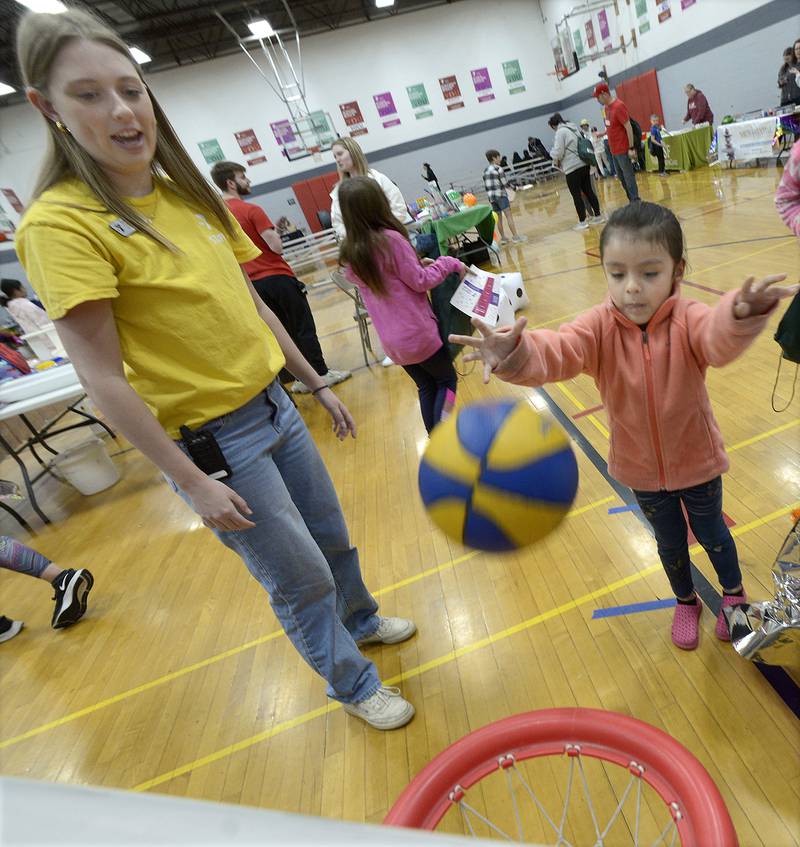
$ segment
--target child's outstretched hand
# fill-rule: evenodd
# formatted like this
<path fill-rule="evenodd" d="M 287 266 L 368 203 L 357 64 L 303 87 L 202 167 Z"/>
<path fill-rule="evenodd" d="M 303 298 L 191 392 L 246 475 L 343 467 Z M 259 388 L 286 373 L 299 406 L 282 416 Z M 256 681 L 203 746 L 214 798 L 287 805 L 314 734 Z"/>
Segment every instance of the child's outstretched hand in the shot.
<path fill-rule="evenodd" d="M 528 320 L 524 317 L 519 317 L 511 327 L 500 327 L 496 329 L 475 318 L 471 320 L 472 325 L 479 331 L 481 337 L 450 335 L 448 339 L 450 343 L 474 347 L 475 351 L 464 355 L 464 362 L 480 360 L 484 363 L 483 382 L 488 384 L 492 371 L 516 348 Z"/>
<path fill-rule="evenodd" d="M 773 305 L 782 299 L 793 296 L 800 289 L 799 285 L 769 287 L 776 283 L 781 282 L 786 279 L 785 273 L 766 277 L 758 281 L 753 277 L 748 277 L 737 295 L 734 306 L 734 315 L 739 319 L 761 315 L 769 311 Z"/>

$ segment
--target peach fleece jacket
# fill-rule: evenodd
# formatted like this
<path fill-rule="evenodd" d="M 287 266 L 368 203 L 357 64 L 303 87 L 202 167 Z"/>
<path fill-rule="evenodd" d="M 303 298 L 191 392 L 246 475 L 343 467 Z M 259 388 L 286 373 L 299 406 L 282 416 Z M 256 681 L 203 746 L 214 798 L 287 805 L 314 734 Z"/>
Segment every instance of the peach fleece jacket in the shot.
<path fill-rule="evenodd" d="M 508 382 L 531 386 L 570 379 L 582 373 L 592 376 L 601 394 L 610 425 L 609 471 L 614 478 L 633 489 L 647 491 L 684 489 L 707 481 L 728 470 L 729 464 L 704 382 L 708 366 L 724 366 L 742 353 L 765 327 L 769 315 L 737 319 L 733 311 L 737 291 L 727 292 L 714 307 L 680 297 L 677 287 L 643 329 L 625 317 L 609 299 L 556 330 L 525 331 L 517 348 L 495 369 L 495 375 Z"/>

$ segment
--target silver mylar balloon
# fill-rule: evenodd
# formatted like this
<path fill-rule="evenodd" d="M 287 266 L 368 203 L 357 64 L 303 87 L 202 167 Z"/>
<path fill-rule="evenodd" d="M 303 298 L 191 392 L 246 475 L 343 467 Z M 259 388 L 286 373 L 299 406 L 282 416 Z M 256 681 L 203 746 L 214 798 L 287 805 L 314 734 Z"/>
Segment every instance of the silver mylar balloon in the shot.
<path fill-rule="evenodd" d="M 748 659 L 762 663 L 800 669 L 800 518 L 789 533 L 775 561 L 772 572 L 775 589 L 774 598 L 763 602 L 727 607 L 725 611 L 731 633 L 732 644 L 739 654 Z"/>

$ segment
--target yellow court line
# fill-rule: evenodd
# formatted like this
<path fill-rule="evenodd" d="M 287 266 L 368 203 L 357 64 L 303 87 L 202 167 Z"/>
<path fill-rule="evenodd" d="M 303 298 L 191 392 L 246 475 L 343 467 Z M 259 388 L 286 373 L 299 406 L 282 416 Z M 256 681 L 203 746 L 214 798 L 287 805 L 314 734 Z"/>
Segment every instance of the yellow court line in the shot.
<path fill-rule="evenodd" d="M 482 551 L 475 550 L 443 564 L 431 568 L 397 582 L 377 591 L 373 592 L 373 596 L 377 597 L 414 583 L 434 574 L 439 573 L 452 568 L 481 554 Z M 615 496 L 611 495 L 570 511 L 566 517 L 576 517 L 600 506 L 616 500 Z"/>
<path fill-rule="evenodd" d="M 699 274 L 708 272 L 732 264 L 738 263 L 757 255 L 782 247 L 795 243 L 791 241 L 782 241 L 757 250 L 705 268 L 687 275 L 693 277 Z"/>
<path fill-rule="evenodd" d="M 93 704 L 0 742 L 0 750 L 101 710 L 110 706 L 174 680 L 215 663 L 239 654 L 247 650 L 268 642 L 284 635 L 283 629 L 279 629 L 259 638 L 210 657 Z M 432 575 L 452 568 L 479 555 L 481 551 L 473 551 L 457 558 L 433 567 L 373 592 L 376 597 L 390 593 Z M 615 500 L 615 496 L 608 496 L 568 512 L 567 517 L 575 517 Z"/>
<path fill-rule="evenodd" d="M 800 417 L 774 428 L 725 448 L 729 453 L 758 442 L 771 436 L 787 430 L 800 424 Z"/>
<path fill-rule="evenodd" d="M 580 310 L 566 314 L 535 325 L 529 326 L 528 329 L 533 330 L 545 327 L 553 323 L 557 323 L 578 315 L 587 310 L 585 309 L 580 309 Z"/>
<path fill-rule="evenodd" d="M 580 411 L 585 411 L 586 408 L 563 383 L 555 383 L 555 387 L 561 391 L 576 407 Z M 610 440 L 610 434 L 607 428 L 599 420 L 593 413 L 586 417 L 604 437 Z"/>
<path fill-rule="evenodd" d="M 662 566 L 660 562 L 584 595 L 468 645 L 450 651 L 428 662 L 421 664 L 385 681 L 389 685 L 408 680 L 526 630 L 634 583 L 660 570 Z M 216 751 L 210 754 L 136 785 L 133 791 L 145 791 L 206 765 L 211 764 L 337 709 L 342 705 L 333 702 L 280 723 L 269 729 Z M 794 504 L 774 511 L 768 515 L 732 529 L 732 533 L 738 536 L 791 512 L 800 505 L 800 501 Z M 698 543 L 690 548 L 690 554 L 699 553 L 702 549 Z"/>

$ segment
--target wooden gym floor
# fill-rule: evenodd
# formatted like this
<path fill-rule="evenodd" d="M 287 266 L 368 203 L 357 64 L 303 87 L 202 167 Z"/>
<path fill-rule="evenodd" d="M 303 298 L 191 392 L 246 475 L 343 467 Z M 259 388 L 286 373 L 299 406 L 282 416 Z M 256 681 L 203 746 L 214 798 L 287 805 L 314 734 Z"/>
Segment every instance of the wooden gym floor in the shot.
<path fill-rule="evenodd" d="M 359 423 L 358 440 L 339 445 L 312 399 L 298 401 L 331 471 L 367 578 L 385 613 L 411 616 L 419 625 L 419 635 L 402 646 L 369 648 L 385 681 L 399 685 L 417 707 L 416 719 L 404 730 L 379 734 L 326 702 L 323 683 L 307 668 L 278 629 L 264 594 L 235 556 L 222 547 L 162 481 L 157 470 L 133 450 L 116 456 L 124 479 L 107 492 L 85 499 L 50 479 L 37 489 L 55 523 L 27 541 L 61 565 L 90 566 L 96 578 L 89 614 L 81 624 L 67 631 L 51 632 L 49 586 L 2 570 L 2 613 L 26 621 L 21 635 L 1 646 L 0 773 L 46 780 L 150 791 L 363 821 L 380 821 L 410 778 L 446 745 L 492 720 L 530 709 L 576 705 L 622 711 L 663 728 L 698 755 L 722 791 L 743 845 L 800 845 L 800 736 L 797 719 L 760 672 L 713 636 L 713 614 L 703 613 L 700 649 L 684 654 L 669 643 L 670 609 L 593 621 L 593 609 L 670 596 L 652 538 L 632 512 L 607 513 L 624 502 L 605 476 L 608 425 L 593 383 L 586 377 L 546 388 L 546 395 L 494 381 L 486 388 L 470 368 L 459 388 L 459 402 L 498 396 L 526 397 L 538 407 L 555 404 L 573 430 L 582 480 L 574 512 L 558 532 L 532 549 L 505 556 L 478 554 L 447 541 L 427 520 L 416 492 L 416 470 L 425 439 L 412 382 L 399 367 L 365 369 L 349 302 L 333 287 L 310 296 L 330 366 L 355 369 L 354 377 L 336 389 Z M 755 345 L 731 367 L 708 372 L 709 389 L 731 457 L 724 511 L 733 520 L 748 594 L 760 600 L 772 595 L 770 568 L 800 496 L 800 398 L 779 416 L 769 406 L 778 357 L 775 317 Z M 681 216 L 688 240 L 690 269 L 684 295 L 711 304 L 750 274 L 788 273 L 793 282 L 800 278 L 800 248 L 779 220 L 772 203 L 779 170 L 706 169 L 669 178 L 639 177 L 643 198 L 667 204 Z M 554 327 L 604 298 L 605 285 L 597 251 L 599 229 L 574 233 L 575 213 L 563 182 L 518 195 L 515 215 L 529 243 L 504 250 L 504 269 L 522 270 L 531 301 L 529 325 Z M 600 183 L 601 202 L 608 211 L 624 201 L 617 181 Z M 694 562 L 717 590 L 718 585 L 705 555 L 698 551 Z M 2 516 L 0 530 L 21 538 L 17 525 Z M 780 396 L 788 399 L 791 371 L 784 367 Z"/>

